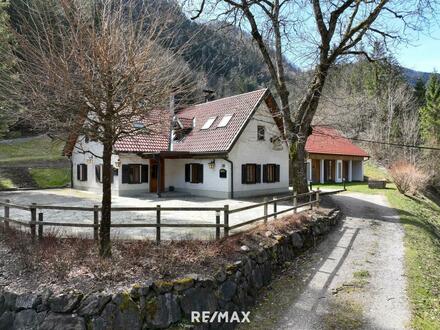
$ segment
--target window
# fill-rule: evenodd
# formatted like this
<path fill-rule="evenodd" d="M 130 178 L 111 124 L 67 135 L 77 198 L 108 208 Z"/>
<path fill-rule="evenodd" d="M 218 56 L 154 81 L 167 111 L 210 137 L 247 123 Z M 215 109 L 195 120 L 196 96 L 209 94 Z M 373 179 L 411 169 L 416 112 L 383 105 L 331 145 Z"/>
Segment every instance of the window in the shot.
<path fill-rule="evenodd" d="M 102 183 L 103 181 L 103 165 L 101 164 L 97 165 L 95 165 L 95 181 L 99 183 Z M 115 182 L 114 181 L 114 176 L 117 176 L 118 174 L 118 169 L 113 167 L 112 168 L 112 172 L 111 183 Z"/>
<path fill-rule="evenodd" d="M 263 182 L 268 183 L 280 182 L 280 165 L 274 164 L 266 164 L 264 165 L 263 166 Z"/>
<path fill-rule="evenodd" d="M 258 141 L 262 141 L 265 140 L 265 127 L 263 126 L 257 126 L 257 139 Z"/>
<path fill-rule="evenodd" d="M 77 164 L 77 180 L 80 181 L 87 181 L 87 164 Z"/>
<path fill-rule="evenodd" d="M 233 116 L 232 114 L 228 114 L 230 115 L 225 115 L 221 120 L 217 126 L 218 127 L 226 127 Z"/>
<path fill-rule="evenodd" d="M 202 127 L 201 129 L 206 129 L 210 128 L 217 117 L 212 117 L 208 118 L 208 119 Z"/>
<path fill-rule="evenodd" d="M 203 164 L 197 163 L 192 163 L 190 164 L 185 164 L 185 182 L 196 183 L 203 183 Z"/>
<path fill-rule="evenodd" d="M 260 183 L 261 181 L 261 165 L 257 164 L 243 164 L 242 167 L 242 184 L 253 184 Z"/>
<path fill-rule="evenodd" d="M 148 165 L 138 164 L 124 164 L 126 165 L 122 165 L 122 183 L 134 184 L 147 183 L 148 181 Z"/>
<path fill-rule="evenodd" d="M 227 178 L 227 170 L 225 169 L 220 169 L 219 172 L 219 177 L 222 178 Z"/>

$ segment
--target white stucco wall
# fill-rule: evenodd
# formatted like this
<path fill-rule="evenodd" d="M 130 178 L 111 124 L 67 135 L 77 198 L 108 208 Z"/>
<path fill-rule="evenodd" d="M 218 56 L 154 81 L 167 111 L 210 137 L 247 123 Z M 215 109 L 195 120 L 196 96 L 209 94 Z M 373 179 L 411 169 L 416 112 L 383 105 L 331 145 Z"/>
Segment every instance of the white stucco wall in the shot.
<path fill-rule="evenodd" d="M 269 141 L 271 137 L 281 136 L 281 134 L 266 105 L 262 103 L 234 146 L 229 155 L 229 159 L 233 161 L 234 165 L 234 197 L 244 197 L 288 192 L 289 184 L 289 178 L 288 167 L 289 159 L 287 146 L 283 141 L 280 150 L 275 150 L 273 143 Z M 274 163 L 280 165 L 280 182 L 273 183 L 241 184 L 242 172 L 242 164 L 253 163 L 260 164 L 262 169 L 264 164 Z M 257 126 L 265 126 L 265 141 L 257 141 Z"/>
<path fill-rule="evenodd" d="M 134 154 L 119 154 L 121 165 L 118 171 L 118 179 L 117 179 L 119 187 L 119 196 L 134 196 L 134 195 L 138 196 L 144 193 L 149 193 L 150 191 L 151 170 L 150 161 L 149 159 L 144 159 Z M 140 183 L 134 184 L 122 183 L 122 164 L 141 164 L 148 165 L 148 183 Z M 116 176 L 115 179 L 116 182 Z"/>
<path fill-rule="evenodd" d="M 208 163 L 214 159 L 165 159 L 165 189 L 168 190 L 170 186 L 174 187 L 175 191 L 186 192 L 190 194 L 195 195 L 218 198 L 230 198 L 230 184 L 231 176 L 230 165 L 226 160 L 215 158 L 215 165 L 213 169 L 209 168 Z M 203 164 L 203 183 L 195 183 L 185 182 L 185 165 L 190 163 L 198 163 Z M 227 178 L 220 178 L 219 173 L 220 169 L 225 169 L 227 172 Z"/>
<path fill-rule="evenodd" d="M 92 191 L 98 193 L 102 193 L 102 183 L 96 182 L 95 173 L 95 165 L 102 164 L 102 159 L 93 155 L 102 156 L 103 151 L 102 144 L 95 142 L 86 143 L 79 137 L 79 141 L 76 145 L 72 153 L 71 159 L 73 166 L 72 170 L 73 184 L 73 188 L 81 190 Z M 87 181 L 81 181 L 77 180 L 77 164 L 87 164 Z M 112 193 L 117 194 L 118 190 L 118 181 L 116 176 L 112 185 Z M 118 157 L 117 155 L 112 155 L 112 161 L 113 165 L 117 161 Z M 90 151 L 90 153 L 84 151 Z"/>
<path fill-rule="evenodd" d="M 78 143 L 72 154 L 71 160 L 73 165 L 73 188 L 81 190 L 92 191 L 96 193 L 102 193 L 102 183 L 96 181 L 95 169 L 95 165 L 102 164 L 102 159 L 93 155 L 102 156 L 103 149 L 101 144 L 97 142 L 92 142 L 86 143 L 80 138 Z M 114 154 L 112 157 L 112 165 L 115 166 L 115 164 L 119 159 L 121 165 L 118 169 L 118 175 L 114 176 L 114 180 L 112 184 L 112 194 L 122 196 L 140 195 L 142 192 L 149 193 L 149 187 L 150 177 L 149 178 L 148 183 L 130 184 L 122 183 L 122 164 L 148 164 L 151 162 L 147 159 L 143 159 L 135 154 Z M 87 181 L 81 181 L 77 180 L 77 164 L 87 164 Z M 151 169 L 149 165 L 149 176 L 151 172 Z M 85 151 L 90 151 L 91 153 Z"/>

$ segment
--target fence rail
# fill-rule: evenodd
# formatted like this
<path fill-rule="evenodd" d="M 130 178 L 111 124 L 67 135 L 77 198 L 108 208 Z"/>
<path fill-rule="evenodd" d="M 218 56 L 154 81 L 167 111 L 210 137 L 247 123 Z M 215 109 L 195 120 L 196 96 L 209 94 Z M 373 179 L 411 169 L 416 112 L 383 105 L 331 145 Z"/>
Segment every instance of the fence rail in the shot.
<path fill-rule="evenodd" d="M 215 236 L 218 240 L 221 236 L 221 229 L 223 229 L 223 236 L 227 237 L 232 230 L 255 223 L 262 220 L 266 223 L 270 217 L 276 219 L 278 215 L 291 211 L 296 213 L 299 208 L 310 206 L 311 210 L 315 204 L 319 208 L 320 196 L 329 194 L 318 190 L 300 194 L 294 193 L 291 195 L 278 198 L 274 197 L 270 200 L 266 197 L 263 202 L 247 206 L 230 209 L 229 204 L 222 207 L 164 207 L 160 205 L 153 207 L 112 207 L 111 212 L 150 211 L 156 211 L 156 223 L 112 223 L 111 228 L 156 228 L 156 241 L 159 243 L 161 239 L 161 228 L 211 228 L 215 229 Z M 6 227 L 11 223 L 30 228 L 31 235 L 32 239 L 43 237 L 43 230 L 44 226 L 51 226 L 87 228 L 93 228 L 93 237 L 97 241 L 100 224 L 99 219 L 101 208 L 97 204 L 92 207 L 60 206 L 46 205 L 33 203 L 30 205 L 22 205 L 11 203 L 10 200 L 0 201 L 0 207 L 4 207 L 4 216 L 0 217 L 0 221 L 3 221 Z M 162 223 L 162 213 L 167 211 L 204 211 L 215 212 L 215 223 Z M 56 210 L 93 212 L 90 223 L 64 222 L 45 221 L 43 212 L 36 213 L 43 210 Z M 263 215 L 249 220 L 243 221 L 237 224 L 230 225 L 230 215 L 257 208 L 263 206 Z M 10 209 L 18 209 L 30 212 L 30 221 L 14 219 L 10 218 Z M 278 211 L 279 202 L 292 201 L 292 206 Z M 308 201 L 302 203 L 298 203 L 298 199 L 306 198 L 309 197 Z M 272 205 L 273 210 L 269 214 L 269 206 Z M 221 223 L 221 215 L 223 212 L 223 223 Z M 336 193 L 341 191 L 331 192 Z"/>

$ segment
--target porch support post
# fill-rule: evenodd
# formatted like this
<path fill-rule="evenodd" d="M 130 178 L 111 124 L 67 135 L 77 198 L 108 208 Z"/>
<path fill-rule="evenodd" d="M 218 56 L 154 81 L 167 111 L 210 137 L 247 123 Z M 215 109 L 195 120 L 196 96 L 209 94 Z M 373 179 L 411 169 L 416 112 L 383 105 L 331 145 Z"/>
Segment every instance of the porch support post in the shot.
<path fill-rule="evenodd" d="M 320 159 L 320 183 L 323 184 L 324 182 L 324 159 Z"/>
<path fill-rule="evenodd" d="M 348 163 L 348 182 L 352 182 L 352 160 L 349 160 Z"/>
<path fill-rule="evenodd" d="M 159 154 L 157 161 L 157 165 L 158 163 L 157 170 L 157 197 L 160 198 L 161 196 L 161 175 L 162 177 L 161 169 L 161 165 L 162 159 Z"/>
<path fill-rule="evenodd" d="M 360 179 L 362 183 L 364 180 L 364 161 L 362 160 L 360 161 L 361 169 L 361 179 Z"/>

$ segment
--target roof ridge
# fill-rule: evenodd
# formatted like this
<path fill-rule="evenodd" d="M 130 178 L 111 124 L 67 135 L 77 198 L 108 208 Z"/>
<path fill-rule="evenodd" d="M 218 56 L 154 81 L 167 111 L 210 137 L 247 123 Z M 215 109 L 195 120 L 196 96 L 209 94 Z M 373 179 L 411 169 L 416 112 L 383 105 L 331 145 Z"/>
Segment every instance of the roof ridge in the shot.
<path fill-rule="evenodd" d="M 225 97 L 219 99 L 211 100 L 213 101 L 204 102 L 193 105 L 186 108 L 182 109 L 183 111 L 189 109 L 200 106 L 214 103 L 220 101 L 236 97 L 243 96 L 248 94 L 253 93 L 264 91 L 264 92 L 268 90 L 268 88 L 262 88 L 260 89 L 244 93 L 233 95 Z"/>

